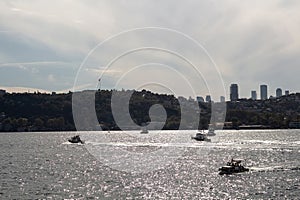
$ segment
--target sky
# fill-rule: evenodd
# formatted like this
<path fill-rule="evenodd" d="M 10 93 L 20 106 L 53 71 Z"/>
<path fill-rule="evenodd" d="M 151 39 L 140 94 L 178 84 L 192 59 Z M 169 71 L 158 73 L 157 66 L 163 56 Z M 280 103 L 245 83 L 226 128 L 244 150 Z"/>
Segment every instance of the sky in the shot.
<path fill-rule="evenodd" d="M 300 1 L 294 0 L 222 0 L 189 0 L 185 1 L 131 0 L 89 0 L 85 1 L 69 0 L 38 1 L 2 0 L 0 4 L 0 88 L 10 91 L 53 91 L 62 92 L 95 88 L 110 89 L 149 89 L 155 92 L 173 93 L 177 96 L 204 96 L 211 93 L 216 102 L 221 95 L 228 99 L 230 83 L 239 84 L 240 97 L 249 98 L 251 90 L 257 90 L 259 96 L 259 84 L 268 84 L 269 95 L 274 95 L 277 87 L 294 92 L 300 91 L 298 82 L 300 73 Z"/>

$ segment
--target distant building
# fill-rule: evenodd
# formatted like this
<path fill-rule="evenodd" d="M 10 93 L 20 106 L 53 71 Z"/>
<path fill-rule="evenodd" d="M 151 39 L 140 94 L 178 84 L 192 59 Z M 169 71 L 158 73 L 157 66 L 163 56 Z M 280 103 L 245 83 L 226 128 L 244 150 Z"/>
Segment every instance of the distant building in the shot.
<path fill-rule="evenodd" d="M 198 102 L 204 102 L 204 98 L 200 96 L 198 96 L 196 97 L 197 101 Z"/>
<path fill-rule="evenodd" d="M 261 100 L 266 100 L 268 98 L 267 85 L 260 85 L 260 92 Z"/>
<path fill-rule="evenodd" d="M 2 112 L 0 114 L 0 122 L 5 118 L 5 114 L 6 113 Z"/>
<path fill-rule="evenodd" d="M 187 100 L 185 97 L 181 96 L 179 96 L 178 99 L 179 102 L 186 102 Z"/>
<path fill-rule="evenodd" d="M 281 88 L 277 88 L 276 91 L 276 97 L 278 98 L 282 96 L 282 89 Z"/>
<path fill-rule="evenodd" d="M 290 122 L 289 124 L 289 128 L 294 128 L 299 129 L 300 127 L 300 122 Z"/>
<path fill-rule="evenodd" d="M 230 100 L 233 101 L 237 101 L 239 98 L 238 89 L 238 85 L 236 84 L 231 84 L 230 89 Z"/>
<path fill-rule="evenodd" d="M 251 90 L 251 99 L 253 100 L 257 100 L 257 93 L 254 89 L 252 92 Z"/>
<path fill-rule="evenodd" d="M 220 96 L 220 102 L 225 102 L 225 97 L 224 96 Z"/>
<path fill-rule="evenodd" d="M 6 92 L 6 90 L 0 89 L 0 96 L 4 95 Z"/>
<path fill-rule="evenodd" d="M 290 95 L 289 94 L 289 90 L 286 90 L 285 93 L 286 96 Z"/>
<path fill-rule="evenodd" d="M 206 95 L 206 102 L 211 102 L 211 96 L 210 95 Z"/>

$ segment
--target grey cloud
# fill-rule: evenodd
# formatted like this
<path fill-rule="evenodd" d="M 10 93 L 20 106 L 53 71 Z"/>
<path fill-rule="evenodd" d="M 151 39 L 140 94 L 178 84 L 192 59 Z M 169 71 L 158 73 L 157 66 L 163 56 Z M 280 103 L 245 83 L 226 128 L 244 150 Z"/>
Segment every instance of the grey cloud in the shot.
<path fill-rule="evenodd" d="M 212 0 L 198 1 L 194 0 L 177 2 L 171 1 L 114 1 L 53 1 L 49 2 L 29 1 L 24 2 L 18 1 L 1 1 L 0 12 L 0 35 L 12 31 L 17 32 L 25 38 L 29 38 L 34 42 L 28 45 L 30 52 L 34 52 L 37 47 L 32 44 L 41 44 L 42 51 L 52 54 L 53 60 L 61 60 L 62 57 L 79 65 L 88 52 L 100 42 L 112 35 L 122 31 L 137 27 L 154 26 L 171 28 L 185 33 L 193 37 L 205 47 L 219 67 L 227 88 L 232 81 L 240 84 L 242 96 L 249 97 L 250 90 L 257 87 L 260 82 L 292 88 L 294 90 L 300 90 L 295 86 L 299 71 L 297 67 L 300 63 L 299 57 L 300 49 L 300 12 L 300 1 L 285 1 L 278 0 L 254 1 L 227 0 L 223 1 Z M 39 54 L 28 53 L 21 57 L 1 47 L 0 54 L 11 58 L 10 62 L 19 62 L 31 60 L 43 56 Z M 108 54 L 114 54 L 118 48 L 126 45 L 126 41 L 111 46 Z M 178 51 L 186 50 L 190 47 L 186 44 L 178 44 Z M 12 41 L 17 37 L 13 34 L 8 34 L 7 39 Z M 149 36 L 136 38 L 136 44 L 141 40 L 147 40 Z M 274 79 L 280 75 L 284 77 L 283 81 Z M 98 63 L 91 63 L 94 67 L 102 64 L 94 65 Z M 165 43 L 170 42 L 166 37 Z M 295 73 L 287 73 L 291 70 Z"/>

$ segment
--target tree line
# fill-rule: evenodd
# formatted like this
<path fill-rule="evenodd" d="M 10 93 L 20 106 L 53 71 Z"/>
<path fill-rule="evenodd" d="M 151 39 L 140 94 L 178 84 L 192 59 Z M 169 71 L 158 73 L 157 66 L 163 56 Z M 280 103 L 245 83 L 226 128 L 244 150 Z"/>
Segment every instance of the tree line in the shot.
<path fill-rule="evenodd" d="M 128 106 L 130 108 L 120 106 L 119 110 L 129 109 L 130 117 L 136 124 L 141 126 L 150 122 L 149 109 L 154 105 L 158 104 L 163 106 L 166 112 L 166 120 L 163 129 L 170 130 L 177 129 L 181 126 L 187 129 L 207 129 L 210 123 L 212 102 L 197 102 L 192 99 L 183 99 L 187 109 L 185 115 L 188 120 L 181 119 L 182 113 L 181 106 L 177 98 L 172 95 L 153 93 L 145 90 L 139 91 L 128 91 L 103 90 L 99 91 L 85 91 L 79 92 L 84 96 L 88 93 L 95 95 L 95 108 L 97 117 L 99 124 L 95 124 L 95 127 L 90 127 L 90 130 L 94 130 L 97 126 L 104 130 L 120 130 L 116 122 L 112 113 L 111 105 L 112 93 L 117 94 L 118 98 L 122 106 L 123 97 L 132 93 Z M 6 93 L 0 96 L 0 131 L 76 131 L 72 111 L 72 92 L 61 94 L 54 93 L 50 94 L 40 93 Z M 232 123 L 232 128 L 237 128 L 242 125 L 263 125 L 269 128 L 288 128 L 290 122 L 296 122 L 300 120 L 300 93 L 279 98 L 269 99 L 264 101 L 247 99 L 242 99 L 236 102 L 226 102 L 227 106 L 226 121 Z M 195 103 L 199 106 L 200 113 L 192 108 Z M 194 117 L 199 114 L 199 119 Z"/>

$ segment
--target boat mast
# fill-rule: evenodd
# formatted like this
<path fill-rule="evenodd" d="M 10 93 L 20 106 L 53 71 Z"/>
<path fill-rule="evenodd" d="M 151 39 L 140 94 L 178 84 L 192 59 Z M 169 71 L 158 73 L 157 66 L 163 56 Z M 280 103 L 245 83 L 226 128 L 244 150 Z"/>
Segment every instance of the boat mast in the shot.
<path fill-rule="evenodd" d="M 97 88 L 100 93 L 101 90 L 101 76 L 98 80 Z"/>

